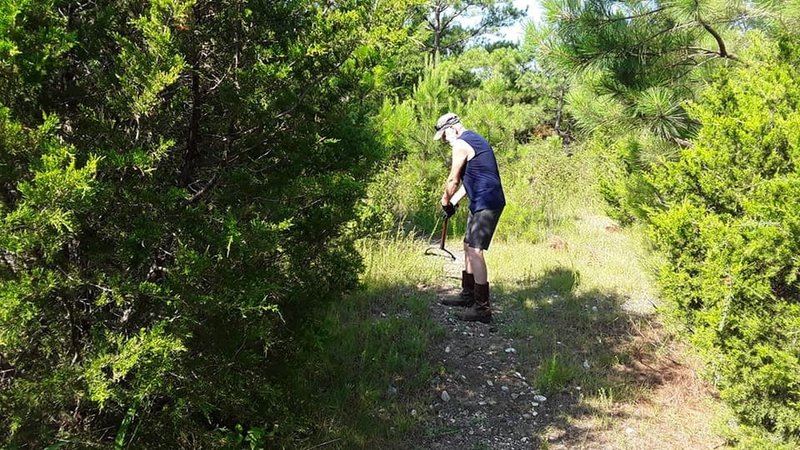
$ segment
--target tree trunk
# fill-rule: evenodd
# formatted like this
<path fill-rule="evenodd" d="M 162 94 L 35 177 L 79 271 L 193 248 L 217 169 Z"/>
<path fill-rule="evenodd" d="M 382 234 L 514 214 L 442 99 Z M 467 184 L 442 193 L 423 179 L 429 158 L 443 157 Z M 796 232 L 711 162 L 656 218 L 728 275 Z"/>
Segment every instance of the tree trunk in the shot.
<path fill-rule="evenodd" d="M 187 139 L 186 144 L 186 149 L 180 175 L 181 183 L 182 186 L 189 186 L 193 181 L 194 171 L 200 154 L 199 145 L 200 124 L 201 116 L 201 104 L 202 100 L 201 95 L 200 65 L 201 53 L 200 44 L 192 38 L 193 40 L 190 45 L 191 71 L 190 80 L 191 102 L 191 109 L 189 118 Z M 202 16 L 198 6 L 195 5 L 193 29 L 198 27 Z"/>
<path fill-rule="evenodd" d="M 441 24 L 441 15 L 442 9 L 441 5 L 437 2 L 434 9 L 434 19 L 433 23 L 434 27 L 433 32 L 434 32 L 432 54 L 432 63 L 434 67 L 437 65 L 441 52 L 441 37 L 442 33 Z"/>
<path fill-rule="evenodd" d="M 558 136 L 562 136 L 561 126 L 563 106 L 564 106 L 565 86 L 562 84 L 559 89 L 558 100 L 554 129 Z"/>
<path fill-rule="evenodd" d="M 191 78 L 192 106 L 189 121 L 187 141 L 182 170 L 181 171 L 181 180 L 183 186 L 188 186 L 192 181 L 193 174 L 196 161 L 199 156 L 198 138 L 199 132 L 200 110 L 200 84 L 198 70 L 193 66 Z"/>

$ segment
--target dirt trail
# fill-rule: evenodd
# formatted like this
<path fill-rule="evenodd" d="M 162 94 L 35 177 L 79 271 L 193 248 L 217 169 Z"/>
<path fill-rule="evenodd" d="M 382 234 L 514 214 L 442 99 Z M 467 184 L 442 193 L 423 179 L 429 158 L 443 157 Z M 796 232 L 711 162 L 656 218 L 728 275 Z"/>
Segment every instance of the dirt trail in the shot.
<path fill-rule="evenodd" d="M 548 407 L 546 402 L 537 402 L 533 399 L 538 393 L 521 373 L 517 359 L 514 339 L 506 337 L 500 333 L 496 324 L 464 323 L 455 319 L 452 308 L 437 305 L 434 312 L 445 325 L 447 334 L 437 355 L 445 370 L 434 382 L 431 393 L 438 400 L 433 405 L 437 415 L 428 428 L 428 436 L 423 443 L 424 448 L 439 449 L 471 449 L 482 445 L 495 449 L 531 448 L 534 439 L 541 427 L 536 417 L 545 414 Z M 459 293 L 457 289 L 441 289 L 440 297 L 455 296 Z"/>
<path fill-rule="evenodd" d="M 716 414 L 717 402 L 712 391 L 694 374 L 698 367 L 681 344 L 668 340 L 653 314 L 641 311 L 642 306 L 594 293 L 570 296 L 576 305 L 561 306 L 556 302 L 565 300 L 541 286 L 521 291 L 543 300 L 545 306 L 556 304 L 551 310 L 538 308 L 536 319 L 524 324 L 539 331 L 527 336 L 519 331 L 519 285 L 493 290 L 494 324 L 462 323 L 454 317 L 456 309 L 432 303 L 431 312 L 446 332 L 432 355 L 442 368 L 428 390 L 427 410 L 411 412 L 422 417 L 422 427 L 412 447 L 431 449 L 704 449 L 721 448 L 724 442 L 714 434 L 709 416 Z M 584 362 L 567 370 L 568 381 L 546 392 L 536 380 L 546 371 L 550 352 Z M 458 260 L 445 266 L 449 285 L 438 288 L 439 298 L 457 296 L 463 255 L 458 255 Z M 534 339 L 552 341 L 553 348 L 544 355 L 542 347 Z M 549 375 L 556 378 L 559 369 L 555 364 Z M 604 237 L 598 232 L 599 239 L 620 239 L 618 235 Z M 583 221 L 590 226 L 598 226 L 595 219 Z M 609 234 L 619 234 L 618 230 L 610 228 Z"/>

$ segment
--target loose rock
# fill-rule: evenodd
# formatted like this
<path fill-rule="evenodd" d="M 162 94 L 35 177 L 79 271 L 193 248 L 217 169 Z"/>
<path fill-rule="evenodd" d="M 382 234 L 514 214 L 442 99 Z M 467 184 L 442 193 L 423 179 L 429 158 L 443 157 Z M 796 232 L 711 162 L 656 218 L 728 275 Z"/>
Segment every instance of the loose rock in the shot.
<path fill-rule="evenodd" d="M 446 390 L 443 390 L 441 394 L 441 398 L 444 402 L 448 402 L 450 400 L 450 396 Z"/>

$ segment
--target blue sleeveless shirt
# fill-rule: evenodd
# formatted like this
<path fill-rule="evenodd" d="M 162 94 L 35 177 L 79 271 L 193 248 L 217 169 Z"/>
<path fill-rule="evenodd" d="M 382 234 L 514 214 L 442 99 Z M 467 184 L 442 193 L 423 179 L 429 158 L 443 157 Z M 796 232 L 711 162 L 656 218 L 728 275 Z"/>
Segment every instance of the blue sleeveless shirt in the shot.
<path fill-rule="evenodd" d="M 465 130 L 459 138 L 468 143 L 473 149 L 475 153 L 474 157 L 467 161 L 463 179 L 463 183 L 470 201 L 469 208 L 473 213 L 483 209 L 500 209 L 506 204 L 495 155 L 491 146 L 484 138 L 474 131 Z"/>

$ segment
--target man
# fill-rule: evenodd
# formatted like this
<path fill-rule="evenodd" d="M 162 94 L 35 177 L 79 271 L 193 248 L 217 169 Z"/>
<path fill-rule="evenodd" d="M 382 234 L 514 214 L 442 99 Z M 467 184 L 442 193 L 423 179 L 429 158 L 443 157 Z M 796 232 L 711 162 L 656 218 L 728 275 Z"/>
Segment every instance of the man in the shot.
<path fill-rule="evenodd" d="M 469 197 L 469 212 L 464 242 L 465 262 L 465 269 L 462 273 L 462 290 L 457 299 L 446 299 L 441 302 L 445 305 L 467 307 L 466 311 L 456 315 L 461 320 L 491 323 L 492 316 L 489 295 L 488 272 L 483 252 L 488 249 L 499 219 L 505 205 L 505 199 L 494 152 L 488 142 L 476 132 L 465 129 L 458 116 L 452 113 L 447 113 L 439 118 L 435 126 L 434 141 L 444 140 L 452 146 L 452 163 L 450 172 L 441 201 L 444 217 L 448 218 L 455 214 L 456 206 L 465 195 Z"/>

